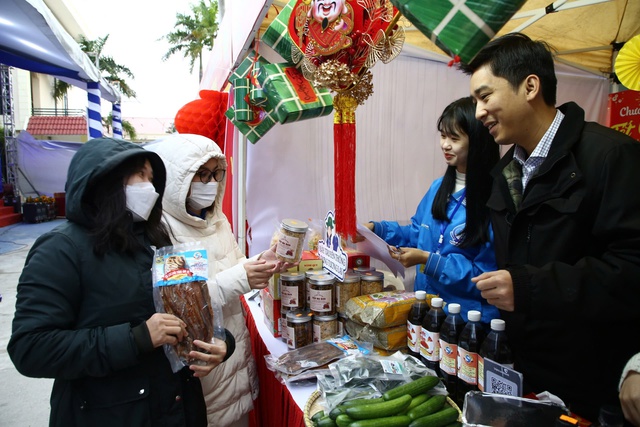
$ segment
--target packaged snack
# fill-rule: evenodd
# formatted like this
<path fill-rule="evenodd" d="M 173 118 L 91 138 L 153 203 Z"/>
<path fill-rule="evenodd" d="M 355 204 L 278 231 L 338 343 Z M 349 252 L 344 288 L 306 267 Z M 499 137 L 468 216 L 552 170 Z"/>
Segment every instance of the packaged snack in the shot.
<path fill-rule="evenodd" d="M 174 346 L 165 345 L 165 351 L 175 373 L 186 365 L 202 362 L 189 358 L 189 352 L 193 350 L 203 352 L 205 351 L 193 345 L 194 339 L 213 343 L 214 337 L 224 340 L 225 336 L 220 306 L 212 301 L 209 291 L 208 280 L 208 263 L 206 250 L 201 246 L 200 242 L 194 242 L 165 247 L 155 250 L 153 270 L 153 295 L 156 311 L 173 314 L 185 322 L 188 336 Z"/>
<path fill-rule="evenodd" d="M 388 291 L 367 295 L 363 295 L 349 299 L 346 305 L 346 313 L 348 317 L 358 323 L 370 325 L 379 328 L 384 328 L 401 325 L 406 325 L 407 319 L 412 306 L 415 301 L 415 294 L 412 292 L 394 291 Z"/>

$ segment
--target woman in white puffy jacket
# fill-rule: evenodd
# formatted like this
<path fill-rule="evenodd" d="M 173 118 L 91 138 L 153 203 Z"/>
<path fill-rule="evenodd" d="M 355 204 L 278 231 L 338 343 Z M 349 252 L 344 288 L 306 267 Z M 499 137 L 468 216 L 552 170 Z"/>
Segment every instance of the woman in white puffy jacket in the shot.
<path fill-rule="evenodd" d="M 273 248 L 251 259 L 245 258 L 235 239 L 228 221 L 221 207 L 225 188 L 227 163 L 224 155 L 216 143 L 210 139 L 199 135 L 174 134 L 158 141 L 145 145 L 146 149 L 157 153 L 165 163 L 167 174 L 166 186 L 163 198 L 163 220 L 167 226 L 173 243 L 179 243 L 199 241 L 205 245 L 210 267 L 210 278 L 217 282 L 218 298 L 222 305 L 225 328 L 232 332 L 236 340 L 236 349 L 231 358 L 219 366 L 209 375 L 201 380 L 207 409 L 209 427 L 248 426 L 248 415 L 258 394 L 258 379 L 255 362 L 252 355 L 249 333 L 245 323 L 240 296 L 252 289 L 265 288 L 273 273 L 285 268 L 275 257 Z"/>

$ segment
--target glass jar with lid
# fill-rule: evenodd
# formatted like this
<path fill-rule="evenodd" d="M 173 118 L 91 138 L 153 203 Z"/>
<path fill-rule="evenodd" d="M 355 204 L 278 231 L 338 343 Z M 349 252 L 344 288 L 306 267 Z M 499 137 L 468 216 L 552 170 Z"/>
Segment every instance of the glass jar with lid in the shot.
<path fill-rule="evenodd" d="M 304 273 L 305 275 L 305 279 L 306 301 L 306 309 L 310 311 L 310 285 L 309 278 L 314 276 L 331 274 L 328 271 L 324 270 L 309 270 Z"/>
<path fill-rule="evenodd" d="M 276 247 L 276 257 L 280 260 L 286 262 L 295 263 L 300 261 L 305 237 L 308 229 L 308 224 L 304 222 L 293 219 L 285 219 L 281 221 L 278 239 Z"/>
<path fill-rule="evenodd" d="M 361 266 L 359 267 L 355 267 L 351 270 L 354 272 L 361 274 L 368 272 L 376 271 L 376 268 L 371 266 Z"/>
<path fill-rule="evenodd" d="M 362 273 L 360 277 L 361 295 L 367 295 L 382 292 L 384 287 L 384 273 L 376 271 L 371 271 Z"/>
<path fill-rule="evenodd" d="M 313 343 L 321 342 L 334 337 L 338 334 L 338 314 L 336 313 L 332 315 L 313 316 Z"/>
<path fill-rule="evenodd" d="M 279 280 L 281 299 L 281 306 L 289 308 L 290 310 L 297 309 L 305 309 L 307 299 L 306 295 L 305 274 L 300 272 L 286 272 L 280 274 Z"/>
<path fill-rule="evenodd" d="M 328 274 L 309 277 L 310 289 L 310 308 L 314 315 L 331 315 L 336 313 L 335 304 L 335 279 L 333 275 Z"/>
<path fill-rule="evenodd" d="M 346 272 L 343 281 L 337 280 L 335 284 L 336 288 L 336 311 L 339 313 L 345 313 L 347 301 L 352 298 L 360 295 L 361 290 L 360 277 L 361 275 L 355 272 Z"/>
<path fill-rule="evenodd" d="M 297 349 L 312 343 L 313 337 L 312 321 L 313 315 L 311 312 L 304 310 L 295 310 L 287 312 L 287 344 L 289 349 Z"/>

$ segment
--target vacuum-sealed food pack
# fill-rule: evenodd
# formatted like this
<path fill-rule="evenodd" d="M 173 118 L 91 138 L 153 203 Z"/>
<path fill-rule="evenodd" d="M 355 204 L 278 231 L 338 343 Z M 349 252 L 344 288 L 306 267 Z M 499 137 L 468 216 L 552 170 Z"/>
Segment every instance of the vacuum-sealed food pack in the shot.
<path fill-rule="evenodd" d="M 165 345 L 165 350 L 175 372 L 187 365 L 202 362 L 188 357 L 191 350 L 205 352 L 193 344 L 194 339 L 206 342 L 213 343 L 215 338 L 224 340 L 225 336 L 220 306 L 211 299 L 208 277 L 208 262 L 206 249 L 198 242 L 193 242 L 164 247 L 155 250 L 153 269 L 153 294 L 156 311 L 175 315 L 186 323 L 188 336 L 174 346 Z"/>

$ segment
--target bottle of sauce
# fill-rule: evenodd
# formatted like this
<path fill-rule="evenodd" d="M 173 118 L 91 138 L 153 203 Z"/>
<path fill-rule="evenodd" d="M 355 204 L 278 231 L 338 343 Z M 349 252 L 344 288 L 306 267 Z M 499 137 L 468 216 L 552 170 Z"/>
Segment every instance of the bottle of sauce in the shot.
<path fill-rule="evenodd" d="M 437 375 L 440 375 L 439 365 L 441 356 L 440 345 L 440 331 L 446 317 L 443 307 L 443 302 L 442 298 L 437 297 L 431 299 L 431 308 L 427 313 L 422 323 L 420 338 L 420 356 L 425 366 L 435 371 Z"/>
<path fill-rule="evenodd" d="M 420 359 L 420 339 L 423 320 L 429 308 L 429 307 L 426 301 L 426 291 L 416 291 L 415 296 L 416 300 L 412 306 L 407 321 L 407 345 L 409 354 Z"/>
<path fill-rule="evenodd" d="M 460 304 L 454 303 L 448 304 L 448 314 L 441 327 L 439 341 L 440 345 L 441 359 L 439 364 L 440 370 L 440 374 L 448 392 L 452 399 L 455 398 L 457 389 L 457 354 L 459 337 L 465 325 L 464 321 L 460 314 Z"/>
<path fill-rule="evenodd" d="M 484 359 L 488 358 L 495 362 L 513 369 L 513 359 L 511 350 L 507 338 L 505 330 L 505 321 L 501 319 L 491 319 L 491 330 L 484 341 L 480 349 L 478 360 L 478 389 L 484 392 L 484 383 L 485 379 L 484 372 Z"/>
<path fill-rule="evenodd" d="M 486 332 L 480 322 L 481 316 L 481 312 L 476 310 L 470 310 L 468 313 L 468 321 L 459 337 L 458 346 L 457 366 L 458 372 L 458 382 L 456 400 L 460 406 L 463 404 L 465 395 L 468 391 L 478 390 L 477 382 L 478 380 L 478 354 L 486 336 Z"/>

